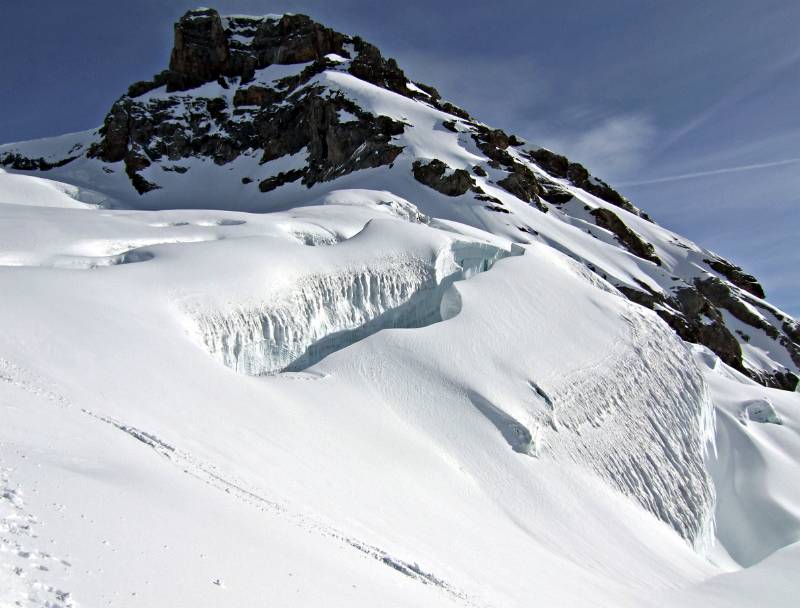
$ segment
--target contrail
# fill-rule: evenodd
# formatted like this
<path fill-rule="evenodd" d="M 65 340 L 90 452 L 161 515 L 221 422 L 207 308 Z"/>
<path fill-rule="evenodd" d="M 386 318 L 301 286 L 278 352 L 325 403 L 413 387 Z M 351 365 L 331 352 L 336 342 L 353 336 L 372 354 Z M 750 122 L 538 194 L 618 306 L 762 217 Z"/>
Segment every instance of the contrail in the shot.
<path fill-rule="evenodd" d="M 654 184 L 682 180 L 746 171 L 792 164 L 800 162 L 800 158 L 792 158 L 783 160 L 765 163 L 738 166 L 707 171 L 675 175 L 647 180 L 627 182 L 617 184 L 620 186 L 633 186 Z"/>

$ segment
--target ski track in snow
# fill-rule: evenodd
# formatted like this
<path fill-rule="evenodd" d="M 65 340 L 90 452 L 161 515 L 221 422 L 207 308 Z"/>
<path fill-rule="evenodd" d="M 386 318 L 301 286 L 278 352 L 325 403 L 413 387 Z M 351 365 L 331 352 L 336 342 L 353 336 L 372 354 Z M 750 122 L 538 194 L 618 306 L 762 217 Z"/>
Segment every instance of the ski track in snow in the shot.
<path fill-rule="evenodd" d="M 477 606 L 467 595 L 431 573 L 424 570 L 416 563 L 409 563 L 393 557 L 386 551 L 340 532 L 331 526 L 315 521 L 310 516 L 290 511 L 284 506 L 262 495 L 261 491 L 246 487 L 241 481 L 228 478 L 217 471 L 217 467 L 201 460 L 160 440 L 157 436 L 118 421 L 95 414 L 82 408 L 84 413 L 125 433 L 151 448 L 159 455 L 182 469 L 185 473 L 226 494 L 263 512 L 287 517 L 296 525 L 304 529 L 344 543 L 366 555 L 421 583 L 433 585 L 464 604 L 470 606 Z"/>
<path fill-rule="evenodd" d="M 0 451 L 0 576 L 0 583 L 9 590 L 3 591 L 14 603 L 9 605 L 31 608 L 75 608 L 79 606 L 70 593 L 49 582 L 56 577 L 64 578 L 73 564 L 33 547 L 42 545 L 35 528 L 40 522 L 25 506 L 22 489 L 13 482 L 13 468 L 6 467 Z M 262 512 L 287 518 L 295 525 L 302 529 L 342 543 L 408 577 L 422 584 L 433 586 L 463 605 L 472 607 L 485 606 L 416 563 L 411 563 L 394 557 L 387 551 L 348 535 L 305 514 L 292 511 L 285 506 L 264 496 L 263 490 L 251 488 L 241 481 L 219 472 L 217 467 L 163 441 L 156 435 L 120 421 L 80 408 L 80 412 L 122 432 L 143 444 L 188 475 L 225 494 Z M 63 407 L 75 408 L 68 398 L 46 387 L 48 383 L 19 366 L 0 357 L 0 380 Z M 307 374 L 291 374 L 291 378 L 318 378 Z M 9 578 L 9 584 L 5 585 L 4 578 Z"/>

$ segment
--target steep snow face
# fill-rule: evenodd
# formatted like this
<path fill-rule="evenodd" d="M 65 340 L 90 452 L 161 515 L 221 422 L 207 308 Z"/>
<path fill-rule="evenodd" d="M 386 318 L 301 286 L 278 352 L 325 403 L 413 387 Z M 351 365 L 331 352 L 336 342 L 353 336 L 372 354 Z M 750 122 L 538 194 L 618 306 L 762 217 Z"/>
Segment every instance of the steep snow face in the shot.
<path fill-rule="evenodd" d="M 512 451 L 542 459 L 576 463 L 643 505 L 703 551 L 713 544 L 714 491 L 703 463 L 706 445 L 713 440 L 713 414 L 707 390 L 695 366 L 689 363 L 687 349 L 656 316 L 624 301 L 610 286 L 570 260 L 544 246 L 530 246 L 523 257 L 506 260 L 474 281 L 453 285 L 464 307 L 446 323 L 436 326 L 437 337 L 430 345 L 423 343 L 400 350 L 412 353 L 420 396 L 440 404 L 454 401 L 450 386 L 460 387 L 455 407 L 471 407 L 482 414 Z M 359 357 L 360 373 L 381 378 L 379 391 L 395 395 L 404 393 L 385 373 L 370 370 L 378 352 Z M 434 345 L 459 343 L 458 335 L 470 335 L 473 347 L 463 352 L 452 352 L 444 363 Z M 498 367 L 492 374 L 480 374 L 475 357 L 497 360 Z M 524 276 L 512 298 L 502 285 L 512 277 Z M 570 340 L 558 339 L 562 326 L 569 325 Z M 564 290 L 582 301 L 568 304 Z M 492 311 L 492 323 L 483 318 L 487 310 Z"/>
<path fill-rule="evenodd" d="M 698 584 L 665 593 L 658 605 L 721 606 L 792 606 L 797 603 L 798 587 L 796 573 L 800 557 L 800 484 L 795 483 L 800 457 L 800 394 L 763 387 L 728 366 L 705 347 L 693 346 L 693 355 L 709 388 L 717 417 L 716 448 L 708 461 L 717 491 L 716 520 L 717 546 L 712 554 L 715 562 L 723 565 L 728 572 Z"/>
<path fill-rule="evenodd" d="M 511 252 L 483 243 L 458 241 L 441 251 L 432 259 L 420 259 L 406 253 L 388 258 L 375 258 L 358 268 L 348 268 L 324 275 L 314 273 L 302 276 L 285 285 L 260 306 L 231 306 L 225 310 L 202 312 L 194 321 L 205 345 L 214 356 L 229 367 L 250 375 L 268 374 L 284 370 L 302 370 L 334 352 L 383 329 L 422 327 L 442 320 L 443 314 L 450 316 L 457 313 L 451 298 L 444 302 L 446 292 L 452 283 L 489 269 L 497 260 L 507 256 Z"/>
<path fill-rule="evenodd" d="M 721 498 L 716 513 L 718 538 L 730 557 L 743 566 L 753 566 L 775 552 L 800 540 L 800 485 L 794 482 L 800 460 L 800 394 L 762 388 L 725 364 L 704 347 L 694 346 L 693 354 L 707 381 L 717 413 L 717 429 L 716 450 L 709 467 Z"/>

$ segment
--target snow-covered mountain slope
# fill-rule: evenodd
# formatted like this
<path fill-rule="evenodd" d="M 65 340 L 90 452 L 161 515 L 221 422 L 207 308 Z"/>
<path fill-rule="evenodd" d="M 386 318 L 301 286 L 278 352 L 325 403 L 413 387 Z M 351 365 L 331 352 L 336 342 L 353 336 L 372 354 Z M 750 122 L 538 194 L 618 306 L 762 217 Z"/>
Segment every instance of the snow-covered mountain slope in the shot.
<path fill-rule="evenodd" d="M 0 606 L 239 606 L 257 599 L 280 605 L 603 606 L 791 606 L 800 589 L 789 573 L 797 566 L 800 525 L 798 393 L 759 384 L 791 388 L 798 372 L 796 322 L 766 302 L 756 281 L 716 255 L 656 225 L 614 190 L 568 160 L 490 129 L 416 82 L 364 41 L 331 31 L 303 16 L 228 17 L 200 8 L 178 22 L 170 69 L 119 99 L 100 130 L 0 147 L 0 314 L 5 321 L 0 345 Z"/>
<path fill-rule="evenodd" d="M 440 97 L 434 88 L 410 81 L 392 59 L 385 60 L 375 46 L 324 27 L 303 16 L 221 17 L 210 8 L 189 12 L 176 26 L 176 40 L 169 68 L 148 82 L 137 82 L 114 104 L 100 130 L 0 147 L 0 163 L 13 170 L 36 171 L 94 192 L 91 202 L 102 201 L 105 206 L 137 209 L 216 208 L 263 212 L 313 204 L 349 189 L 386 190 L 411 202 L 431 216 L 459 221 L 518 242 L 544 242 L 558 248 L 613 283 L 631 299 L 658 312 L 682 338 L 708 346 L 728 364 L 766 385 L 794 390 L 800 373 L 800 330 L 794 320 L 765 301 L 763 290 L 756 279 L 717 255 L 653 223 L 621 195 L 575 162 L 486 126 Z"/>

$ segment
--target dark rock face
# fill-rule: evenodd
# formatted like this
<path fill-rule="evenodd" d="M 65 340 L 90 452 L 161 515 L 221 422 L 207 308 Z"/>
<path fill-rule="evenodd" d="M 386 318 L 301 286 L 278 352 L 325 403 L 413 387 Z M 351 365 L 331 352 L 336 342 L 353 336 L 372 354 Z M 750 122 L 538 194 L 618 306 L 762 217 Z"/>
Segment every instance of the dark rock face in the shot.
<path fill-rule="evenodd" d="M 542 190 L 538 179 L 531 169 L 517 161 L 507 150 L 510 146 L 514 146 L 523 144 L 516 137 L 510 136 L 498 129 L 493 130 L 478 124 L 472 124 L 471 136 L 476 145 L 490 160 L 489 164 L 495 168 L 504 170 L 508 172 L 507 176 L 496 183 L 507 191 L 525 202 L 535 205 L 540 211 L 547 212 L 549 208 L 541 202 L 540 197 Z"/>
<path fill-rule="evenodd" d="M 142 156 L 134 154 L 129 154 L 124 158 L 125 169 L 126 173 L 131 180 L 134 187 L 140 195 L 159 188 L 159 186 L 149 181 L 140 175 L 139 171 L 148 167 L 151 165 L 150 161 Z"/>
<path fill-rule="evenodd" d="M 796 328 L 785 322 L 779 328 L 767 322 L 760 316 L 753 312 L 728 284 L 715 277 L 712 277 L 704 280 L 696 279 L 695 284 L 699 292 L 703 294 L 709 301 L 719 308 L 727 310 L 730 314 L 743 323 L 763 331 L 768 337 L 777 342 L 785 348 L 796 365 L 800 365 L 800 343 L 797 339 L 798 335 Z M 752 305 L 759 305 L 755 300 L 747 302 Z"/>
<path fill-rule="evenodd" d="M 100 132 L 103 137 L 101 143 L 90 153 L 94 156 L 98 156 L 107 162 L 115 162 L 123 160 L 128 151 L 130 136 L 130 124 L 129 117 L 132 105 L 124 97 L 113 105 L 109 113 L 104 120 L 104 124 Z"/>
<path fill-rule="evenodd" d="M 317 23 L 304 15 L 285 15 L 278 19 L 259 19 L 232 18 L 228 20 L 229 32 L 237 34 L 235 38 L 229 36 L 218 13 L 212 9 L 197 9 L 187 13 L 175 26 L 175 42 L 166 79 L 168 91 L 186 90 L 221 77 L 238 77 L 245 81 L 251 80 L 255 71 L 273 64 L 293 64 L 318 60 L 330 53 L 346 54 L 343 47 L 347 37 Z M 240 37 L 251 38 L 250 44 L 241 43 Z"/>
<path fill-rule="evenodd" d="M 762 381 L 761 383 L 774 388 L 790 391 L 796 391 L 798 386 L 800 386 L 800 377 L 792 372 L 787 371 L 785 372 L 776 372 L 770 377 Z"/>
<path fill-rule="evenodd" d="M 565 156 L 554 153 L 544 148 L 541 148 L 536 150 L 532 150 L 527 153 L 530 159 L 535 162 L 553 176 L 561 178 L 567 178 L 571 163 Z"/>
<path fill-rule="evenodd" d="M 303 15 L 285 15 L 280 18 L 222 18 L 212 8 L 189 11 L 175 26 L 175 43 L 168 69 L 150 81 L 136 83 L 112 107 L 101 130 L 102 139 L 90 150 L 89 155 L 107 162 L 123 161 L 134 188 L 142 195 L 158 186 L 144 179 L 139 173 L 153 162 L 199 156 L 211 157 L 217 165 L 231 162 L 248 149 L 263 150 L 262 163 L 308 148 L 308 168 L 302 174 L 303 183 L 309 186 L 357 170 L 391 164 L 402 150 L 390 140 L 403 132 L 404 125 L 385 116 L 372 116 L 341 96 L 325 96 L 317 89 L 300 93 L 294 92 L 317 74 L 336 65 L 324 56 L 331 53 L 349 56 L 343 45 L 351 41 L 358 52 L 350 67 L 359 77 L 408 96 L 424 94 L 407 89 L 407 79 L 394 60 L 383 58 L 376 47 L 326 28 Z M 238 86 L 233 96 L 233 108 L 229 108 L 223 98 L 183 97 L 184 113 L 176 117 L 177 97 L 141 101 L 136 98 L 166 83 L 167 91 L 181 91 L 215 80 L 224 88 L 230 88 L 228 79 L 239 78 L 239 83 L 251 80 L 256 70 L 275 64 L 312 62 L 298 74 L 278 80 L 275 88 L 258 85 Z M 340 125 L 337 110 L 346 110 L 359 118 Z M 428 86 L 429 95 L 438 94 Z"/>
<path fill-rule="evenodd" d="M 64 166 L 80 157 L 78 156 L 71 156 L 53 163 L 49 162 L 43 158 L 28 158 L 18 154 L 9 154 L 3 156 L 0 160 L 0 166 L 5 166 L 16 170 L 27 171 L 45 171 Z"/>
<path fill-rule="evenodd" d="M 744 372 L 741 349 L 737 340 L 725 326 L 720 313 L 701 293 L 690 288 L 681 288 L 676 293 L 677 308 L 683 313 L 684 325 L 674 319 L 670 324 L 685 340 L 705 345 L 718 355 L 724 362 L 734 368 Z"/>
<path fill-rule="evenodd" d="M 783 321 L 782 326 L 783 331 L 793 342 L 800 344 L 800 323 L 791 323 L 788 321 Z"/>
<path fill-rule="evenodd" d="M 294 92 L 323 70 L 337 67 L 326 55 L 350 56 L 344 45 L 350 45 L 355 54 L 348 68 L 352 75 L 400 94 L 453 111 L 454 115 L 469 116 L 464 112 L 440 100 L 437 90 L 425 85 L 409 88 L 407 77 L 394 60 L 384 58 L 376 47 L 356 37 L 351 38 L 318 24 L 305 15 L 285 15 L 279 18 L 221 17 L 213 8 L 188 11 L 175 26 L 175 41 L 168 68 L 149 81 L 138 81 L 113 105 L 100 131 L 102 138 L 88 154 L 106 162 L 124 162 L 132 184 L 141 195 L 159 186 L 143 178 L 140 172 L 154 162 L 198 156 L 211 157 L 217 165 L 231 162 L 248 149 L 263 150 L 262 163 L 309 148 L 308 165 L 301 179 L 308 186 L 357 170 L 391 164 L 402 149 L 390 141 L 404 131 L 402 123 L 366 113 L 345 98 L 324 97 L 317 89 L 302 95 Z M 225 89 L 237 84 L 231 109 L 223 98 L 183 97 L 186 113 L 176 117 L 174 113 L 179 104 L 175 98 L 139 100 L 142 95 L 165 85 L 168 92 L 184 91 L 215 80 Z M 273 64 L 291 64 L 312 62 L 299 73 L 279 80 L 273 88 L 256 84 L 244 85 L 254 77 L 255 71 Z M 464 179 L 460 172 L 441 187 L 454 191 L 462 188 Z M 341 108 L 356 115 L 359 120 L 340 124 L 335 114 Z"/>
<path fill-rule="evenodd" d="M 454 170 L 449 175 L 445 175 L 448 167 L 445 163 L 438 159 L 434 159 L 425 165 L 420 161 L 415 161 L 412 166 L 413 174 L 416 180 L 448 196 L 459 196 L 464 194 L 469 190 L 475 187 L 474 181 L 467 170 L 459 169 Z"/>
<path fill-rule="evenodd" d="M 225 72 L 228 66 L 229 52 L 227 40 L 219 14 L 212 9 L 190 11 L 175 25 L 174 46 L 170 59 L 168 81 L 168 90 L 172 91 L 192 88 L 209 81 L 214 80 Z"/>
<path fill-rule="evenodd" d="M 505 178 L 497 182 L 498 185 L 517 197 L 526 202 L 536 202 L 540 193 L 540 189 L 538 181 L 532 171 L 523 165 L 516 165 L 512 167 L 512 172 Z"/>
<path fill-rule="evenodd" d="M 282 172 L 275 176 L 264 180 L 259 183 L 259 190 L 262 192 L 268 192 L 288 183 L 296 181 L 305 176 L 305 170 L 291 170 L 287 172 Z"/>
<path fill-rule="evenodd" d="M 500 129 L 491 130 L 485 131 L 485 142 L 487 146 L 496 149 L 504 150 L 509 147 L 511 138 Z"/>
<path fill-rule="evenodd" d="M 645 284 L 639 290 L 624 286 L 617 286 L 629 300 L 656 311 L 683 340 L 707 346 L 727 364 L 743 373 L 748 373 L 742 363 L 742 353 L 738 342 L 724 324 L 721 314 L 709 301 L 692 287 L 680 287 L 671 298 L 666 298 L 661 294 L 650 290 Z"/>
<path fill-rule="evenodd" d="M 482 125 L 474 124 L 471 135 L 473 140 L 479 149 L 490 159 L 495 162 L 497 168 L 502 167 L 510 169 L 514 167 L 517 163 L 514 159 L 507 151 L 509 144 L 509 138 L 501 130 L 492 130 Z"/>
<path fill-rule="evenodd" d="M 727 310 L 735 317 L 748 325 L 761 328 L 772 338 L 778 338 L 778 331 L 772 326 L 764 322 L 759 316 L 755 314 L 737 297 L 726 283 L 715 277 L 711 277 L 703 280 L 695 279 L 695 285 L 700 293 L 716 306 Z"/>
<path fill-rule="evenodd" d="M 574 185 L 612 204 L 644 218 L 649 219 L 634 206 L 627 199 L 601 180 L 592 177 L 586 168 L 577 163 L 572 163 L 565 157 L 543 148 L 526 152 L 529 158 L 552 175 L 568 180 Z"/>
<path fill-rule="evenodd" d="M 280 93 L 271 88 L 255 85 L 245 88 L 240 88 L 236 90 L 233 100 L 234 107 L 245 106 L 262 106 L 274 103 L 280 99 Z"/>
<path fill-rule="evenodd" d="M 167 84 L 169 70 L 164 70 L 158 74 L 150 81 L 138 81 L 129 86 L 127 93 L 127 96 L 132 97 L 138 97 L 142 95 Z"/>
<path fill-rule="evenodd" d="M 596 224 L 600 227 L 611 231 L 625 247 L 629 251 L 638 257 L 651 261 L 659 266 L 662 266 L 662 261 L 658 257 L 652 244 L 646 242 L 637 234 L 627 227 L 617 215 L 609 210 L 604 208 L 597 208 L 590 212 L 595 219 Z"/>
<path fill-rule="evenodd" d="M 144 105 L 125 97 L 116 103 L 106 119 L 100 144 L 92 150 L 91 154 L 107 162 L 124 160 L 129 176 L 136 174 L 153 161 L 165 158 L 172 160 L 196 156 L 210 156 L 218 165 L 230 162 L 247 149 L 263 149 L 262 162 L 298 152 L 307 146 L 309 150 L 309 167 L 304 180 L 307 185 L 328 180 L 355 170 L 391 164 L 402 149 L 391 143 L 393 137 L 403 132 L 403 124 L 383 116 L 376 117 L 364 112 L 344 98 L 322 97 L 319 91 L 310 91 L 292 99 L 293 103 L 269 105 L 256 109 L 251 121 L 235 121 L 222 99 L 193 98 L 189 105 L 189 112 L 184 121 L 176 122 L 171 113 L 174 104 L 169 101 L 157 101 Z M 336 114 L 340 108 L 359 116 L 359 120 L 340 124 Z M 249 87 L 243 95 L 247 101 L 269 97 L 260 90 Z M 136 187 L 140 193 L 152 190 Z"/>
<path fill-rule="evenodd" d="M 357 55 L 351 64 L 349 70 L 351 74 L 363 80 L 405 96 L 410 96 L 410 91 L 407 86 L 408 79 L 393 58 L 384 59 L 377 47 L 365 42 L 360 37 L 354 37 L 354 45 Z"/>
<path fill-rule="evenodd" d="M 509 214 L 510 212 L 509 210 L 501 206 L 497 205 L 489 205 L 485 207 L 489 210 L 502 213 Z"/>
<path fill-rule="evenodd" d="M 276 21 L 266 20 L 257 28 L 251 46 L 251 52 L 255 57 L 255 69 L 275 63 L 282 64 L 302 63 L 319 59 L 330 53 L 345 55 L 343 44 L 347 41 L 347 37 L 315 22 L 306 15 L 290 15 L 286 14 Z M 234 47 L 233 53 L 239 52 L 238 48 Z M 231 25 L 236 26 L 235 22 Z"/>
<path fill-rule="evenodd" d="M 310 95 L 307 102 L 299 107 L 305 106 L 305 112 L 299 123 L 306 125 L 307 146 L 309 150 L 308 169 L 303 183 L 310 186 L 317 182 L 327 181 L 354 171 L 391 164 L 403 149 L 391 143 L 393 137 L 403 133 L 404 125 L 385 116 L 372 116 L 342 97 L 324 98 L 317 95 Z M 359 117 L 357 121 L 340 123 L 337 116 L 338 109 L 344 109 Z M 275 136 L 279 137 L 281 120 L 269 123 L 269 130 L 278 129 Z M 267 128 L 267 121 L 261 124 Z M 284 123 L 288 129 L 292 127 Z"/>
<path fill-rule="evenodd" d="M 140 172 L 152 163 L 165 158 L 171 160 L 199 156 L 211 157 L 217 165 L 231 162 L 247 150 L 263 150 L 261 162 L 266 162 L 308 148 L 308 168 L 302 174 L 303 183 L 310 186 L 357 170 L 391 164 L 402 149 L 391 143 L 392 138 L 403 133 L 404 125 L 385 116 L 372 116 L 341 95 L 324 95 L 321 89 L 294 91 L 329 64 L 323 59 L 308 66 L 298 75 L 278 81 L 281 90 L 255 85 L 237 89 L 233 98 L 233 108 L 229 108 L 223 98 L 210 99 L 196 96 L 142 101 L 125 96 L 116 102 L 107 116 L 101 131 L 102 138 L 89 155 L 107 162 L 123 161 L 133 185 L 141 195 L 158 187 L 141 177 Z M 344 110 L 356 116 L 358 120 L 339 123 L 338 110 Z M 175 110 L 183 107 L 184 113 L 176 117 Z M 264 185 L 262 191 L 274 189 Z M 269 182 L 276 188 L 281 183 Z"/>
<path fill-rule="evenodd" d="M 712 269 L 721 274 L 736 286 L 741 288 L 758 297 L 763 299 L 765 295 L 763 288 L 754 276 L 744 273 L 740 267 L 736 266 L 721 258 L 718 257 L 711 260 L 704 260 Z"/>
<path fill-rule="evenodd" d="M 685 285 L 675 289 L 672 297 L 666 297 L 642 285 L 640 289 L 618 286 L 628 299 L 656 311 L 682 339 L 708 347 L 725 363 L 761 384 L 786 390 L 794 390 L 798 385 L 798 377 L 790 371 L 777 371 L 770 374 L 758 372 L 745 367 L 740 343 L 725 324 L 721 310 L 726 310 L 741 321 L 766 332 L 768 336 L 788 349 L 796 365 L 800 360 L 800 348 L 790 334 L 784 331 L 784 335 L 779 335 L 776 329 L 751 312 L 747 308 L 728 285 L 716 277 L 697 279 L 694 285 Z"/>
<path fill-rule="evenodd" d="M 127 167 L 135 167 L 134 173 L 148 166 L 135 158 L 154 161 L 164 158 L 174 161 L 192 156 L 209 156 L 218 164 L 223 164 L 236 158 L 244 148 L 236 132 L 213 132 L 213 124 L 227 119 L 228 113 L 224 100 L 200 98 L 188 100 L 185 121 L 177 122 L 173 112 L 178 103 L 175 99 L 155 100 L 145 104 L 123 96 L 112 107 L 100 131 L 103 139 L 89 151 L 89 155 L 107 162 L 125 161 Z"/>
<path fill-rule="evenodd" d="M 573 199 L 572 193 L 557 184 L 550 182 L 545 182 L 540 180 L 540 197 L 549 203 L 556 205 L 563 205 Z"/>

